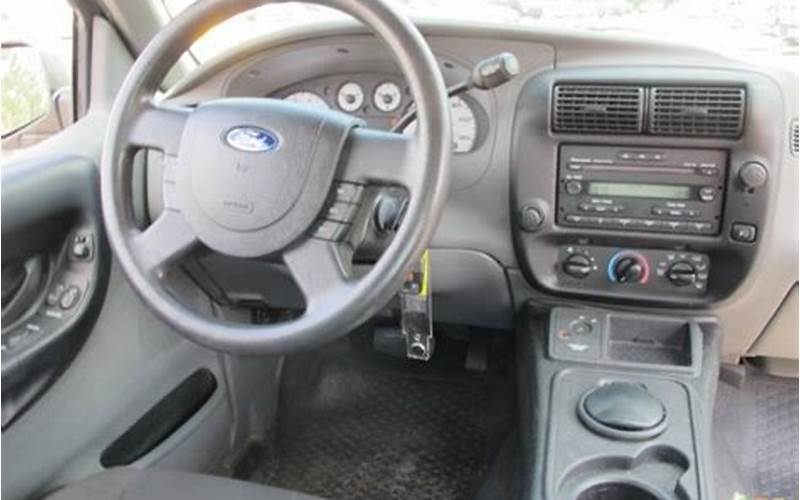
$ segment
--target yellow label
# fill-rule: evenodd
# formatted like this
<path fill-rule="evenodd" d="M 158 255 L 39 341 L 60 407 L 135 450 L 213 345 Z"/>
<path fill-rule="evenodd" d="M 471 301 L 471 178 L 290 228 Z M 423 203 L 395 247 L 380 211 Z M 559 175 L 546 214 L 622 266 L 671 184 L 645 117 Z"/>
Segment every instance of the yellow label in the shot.
<path fill-rule="evenodd" d="M 423 297 L 428 295 L 429 291 L 429 277 L 430 273 L 429 256 L 429 251 L 425 250 L 420 260 L 420 271 L 422 274 L 422 280 L 421 287 L 419 295 Z"/>

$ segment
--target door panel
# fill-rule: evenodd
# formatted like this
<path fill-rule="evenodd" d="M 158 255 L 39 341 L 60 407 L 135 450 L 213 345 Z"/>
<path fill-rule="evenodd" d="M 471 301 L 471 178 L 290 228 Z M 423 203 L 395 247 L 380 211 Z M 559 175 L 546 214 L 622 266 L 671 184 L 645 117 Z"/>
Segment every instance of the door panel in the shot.
<path fill-rule="evenodd" d="M 280 360 L 224 356 L 187 341 L 149 311 L 130 287 L 110 254 L 103 230 L 99 199 L 98 167 L 107 116 L 117 89 L 133 60 L 107 21 L 97 17 L 92 20 L 91 105 L 87 115 L 64 131 L 12 157 L 2 168 L 3 301 L 7 316 L 17 320 L 3 323 L 3 361 L 2 499 L 9 500 L 36 498 L 56 487 L 102 470 L 101 453 L 174 392 L 185 380 L 200 369 L 212 374 L 217 386 L 166 432 L 161 432 L 131 465 L 138 467 L 159 466 L 205 472 L 242 448 L 249 439 L 265 435 L 273 420 Z M 192 290 L 192 303 L 209 305 L 207 297 Z M 80 288 L 63 301 L 71 286 Z M 23 305 L 7 310 L 15 300 Z"/>
<path fill-rule="evenodd" d="M 5 290 L 2 335 L 2 425 L 5 430 L 45 389 L 54 377 L 66 367 L 77 352 L 99 311 L 107 282 L 110 254 L 102 229 L 96 167 L 92 161 L 70 156 L 54 156 L 47 159 L 6 166 L 2 171 L 2 214 L 3 274 L 20 280 L 17 287 Z"/>

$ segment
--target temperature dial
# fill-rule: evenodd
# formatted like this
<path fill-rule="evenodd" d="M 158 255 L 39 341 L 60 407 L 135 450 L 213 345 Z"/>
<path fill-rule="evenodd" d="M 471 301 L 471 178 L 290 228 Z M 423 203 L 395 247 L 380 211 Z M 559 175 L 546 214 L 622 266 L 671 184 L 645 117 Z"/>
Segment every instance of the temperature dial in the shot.
<path fill-rule="evenodd" d="M 623 251 L 613 255 L 608 264 L 608 277 L 611 282 L 623 284 L 637 283 L 642 284 L 646 283 L 649 279 L 650 271 L 649 263 L 645 257 L 637 252 L 627 251 Z"/>

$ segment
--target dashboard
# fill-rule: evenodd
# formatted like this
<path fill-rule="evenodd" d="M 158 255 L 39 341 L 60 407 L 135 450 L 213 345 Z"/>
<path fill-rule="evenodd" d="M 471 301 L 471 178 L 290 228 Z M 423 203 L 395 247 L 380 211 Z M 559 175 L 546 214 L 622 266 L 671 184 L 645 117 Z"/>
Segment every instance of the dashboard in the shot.
<path fill-rule="evenodd" d="M 622 36 L 445 24 L 422 24 L 422 30 L 434 52 L 448 87 L 466 79 L 476 62 L 506 50 L 518 56 L 521 72 L 517 78 L 488 92 L 474 89 L 451 100 L 454 151 L 450 195 L 432 244 L 435 316 L 444 321 L 508 329 L 516 308 L 529 299 L 552 305 L 576 304 L 692 316 L 715 315 L 724 329 L 723 360 L 732 360 L 747 350 L 797 283 L 797 74 L 752 66 L 701 49 Z M 202 68 L 168 93 L 168 100 L 188 106 L 224 96 L 272 97 L 343 112 L 362 119 L 367 126 L 390 131 L 413 106 L 403 78 L 380 44 L 360 27 L 345 23 L 296 34 L 271 36 Z M 206 267 L 221 283 L 237 263 L 212 262 Z M 159 198 L 150 197 L 150 211 L 159 211 Z M 258 293 L 276 297 L 261 284 Z M 414 133 L 413 123 L 398 133 Z M 242 296 L 252 296 L 255 290 L 241 290 Z"/>

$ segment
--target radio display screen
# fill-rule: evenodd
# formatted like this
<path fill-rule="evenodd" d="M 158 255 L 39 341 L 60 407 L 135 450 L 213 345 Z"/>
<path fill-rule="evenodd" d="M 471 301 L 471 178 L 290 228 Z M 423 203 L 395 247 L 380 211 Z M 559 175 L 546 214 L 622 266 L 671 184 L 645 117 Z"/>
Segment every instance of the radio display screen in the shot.
<path fill-rule="evenodd" d="M 655 184 L 616 183 L 610 182 L 589 182 L 588 194 L 598 196 L 614 196 L 686 200 L 691 197 L 691 188 L 687 186 Z"/>

